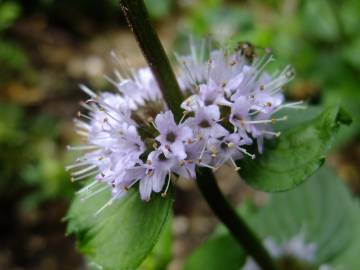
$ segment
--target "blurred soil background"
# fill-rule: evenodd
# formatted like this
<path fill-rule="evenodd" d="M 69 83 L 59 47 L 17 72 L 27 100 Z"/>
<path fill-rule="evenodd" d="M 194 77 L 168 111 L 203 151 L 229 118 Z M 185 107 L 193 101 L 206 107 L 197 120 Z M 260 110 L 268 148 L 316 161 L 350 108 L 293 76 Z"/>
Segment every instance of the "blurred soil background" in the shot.
<path fill-rule="evenodd" d="M 64 170 L 64 165 L 71 162 L 73 156 L 66 152 L 66 145 L 77 141 L 71 121 L 79 108 L 78 102 L 87 98 L 78 88 L 78 83 L 84 83 L 94 89 L 114 91 L 102 75 L 111 73 L 115 65 L 110 56 L 111 50 L 124 57 L 134 66 L 141 66 L 145 63 L 136 43 L 126 25 L 115 0 L 97 1 L 75 0 L 0 0 L 0 269 L 31 269 L 35 270 L 87 269 L 85 259 L 77 252 L 74 238 L 64 236 L 66 224 L 62 220 L 78 185 L 70 183 L 69 176 Z M 244 1 L 206 0 L 146 0 L 151 16 L 163 43 L 170 55 L 176 49 L 182 51 L 191 33 L 202 36 L 209 35 L 221 43 L 230 38 L 231 42 L 248 41 L 262 48 L 271 47 L 280 65 L 291 63 L 297 71 L 296 78 L 285 91 L 289 99 L 302 99 L 311 104 L 329 104 L 339 101 L 352 114 L 354 122 L 351 127 L 343 129 L 337 139 L 328 161 L 346 181 L 355 194 L 360 195 L 360 34 L 360 2 L 356 0 L 337 1 L 333 0 L 252 0 Z M 168 269 L 180 269 L 182 260 L 208 235 L 217 222 L 196 189 L 194 183 L 179 180 L 175 204 L 173 258 Z M 260 203 L 266 195 L 250 189 L 239 179 L 230 166 L 218 171 L 220 185 L 234 203 L 250 197 Z"/>

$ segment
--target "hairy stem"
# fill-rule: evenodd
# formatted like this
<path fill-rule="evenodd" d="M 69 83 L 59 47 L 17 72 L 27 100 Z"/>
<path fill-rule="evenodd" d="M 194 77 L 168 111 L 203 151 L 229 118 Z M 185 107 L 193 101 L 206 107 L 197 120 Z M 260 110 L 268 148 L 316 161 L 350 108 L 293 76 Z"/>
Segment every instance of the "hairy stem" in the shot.
<path fill-rule="evenodd" d="M 256 262 L 263 270 L 276 270 L 272 259 L 267 251 L 263 246 L 260 240 L 249 227 L 243 219 L 239 216 L 226 199 L 219 188 L 213 174 L 209 168 L 202 168 L 199 176 L 197 180 L 197 184 L 203 196 L 213 211 L 243 248 Z"/>
<path fill-rule="evenodd" d="M 177 120 L 182 117 L 182 111 L 180 106 L 183 99 L 179 86 L 168 59 L 157 35 L 149 22 L 149 18 L 143 0 L 120 0 L 121 7 L 129 25 L 132 30 L 153 73 L 158 83 L 165 100 Z M 260 241 L 246 224 L 229 204 L 221 192 L 211 171 L 203 167 L 200 172 L 197 182 L 198 186 L 209 205 L 214 212 L 225 225 L 239 243 L 254 259 L 264 270 L 275 270 L 270 256 L 262 245 Z"/>
<path fill-rule="evenodd" d="M 183 97 L 175 76 L 165 52 L 156 33 L 151 25 L 146 8 L 142 0 L 120 0 L 119 2 L 123 12 L 130 27 L 133 32 L 142 51 L 157 81 L 163 96 L 168 106 L 173 113 L 176 120 L 178 121 L 182 118 L 181 102 L 183 101 Z"/>

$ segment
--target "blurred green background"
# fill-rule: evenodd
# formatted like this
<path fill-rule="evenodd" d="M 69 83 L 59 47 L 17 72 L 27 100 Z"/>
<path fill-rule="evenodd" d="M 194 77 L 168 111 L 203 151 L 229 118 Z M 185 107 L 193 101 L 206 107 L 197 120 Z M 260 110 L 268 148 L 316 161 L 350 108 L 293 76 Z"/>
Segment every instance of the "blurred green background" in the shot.
<path fill-rule="evenodd" d="M 68 174 L 64 170 L 64 165 L 70 162 L 73 157 L 66 151 L 66 145 L 76 141 L 72 126 L 72 120 L 78 108 L 78 102 L 86 97 L 78 89 L 78 83 L 85 83 L 97 89 L 110 89 L 102 75 L 111 72 L 113 64 L 109 55 L 111 49 L 124 56 L 135 66 L 143 65 L 144 61 L 132 36 L 129 32 L 115 0 L 99 1 L 73 0 L 1 0 L 0 5 L 0 264 L 0 269 L 83 269 L 83 258 L 76 252 L 74 241 L 64 236 L 65 226 L 61 221 L 77 186 L 70 183 Z M 297 74 L 295 81 L 290 84 L 286 93 L 290 99 L 302 99 L 312 104 L 329 104 L 338 100 L 352 114 L 354 122 L 351 127 L 342 129 L 335 143 L 335 147 L 328 161 L 349 184 L 354 193 L 360 194 L 360 34 L 360 0 L 263 0 L 236 1 L 214 0 L 145 0 L 153 21 L 168 52 L 184 47 L 190 34 L 211 37 L 221 43 L 247 41 L 261 48 L 271 47 L 280 64 L 290 63 L 295 67 Z M 189 229 L 191 239 L 203 237 L 209 230 L 208 226 L 202 230 L 196 228 L 205 224 L 210 213 L 202 210 L 189 210 L 197 197 L 196 191 L 188 191 L 193 187 L 180 187 L 179 195 L 189 202 L 175 206 L 175 232 L 179 235 Z M 175 257 L 168 269 L 178 269 L 182 259 L 196 243 L 185 238 L 175 243 L 174 251 Z M 200 214 L 205 220 L 192 220 Z"/>

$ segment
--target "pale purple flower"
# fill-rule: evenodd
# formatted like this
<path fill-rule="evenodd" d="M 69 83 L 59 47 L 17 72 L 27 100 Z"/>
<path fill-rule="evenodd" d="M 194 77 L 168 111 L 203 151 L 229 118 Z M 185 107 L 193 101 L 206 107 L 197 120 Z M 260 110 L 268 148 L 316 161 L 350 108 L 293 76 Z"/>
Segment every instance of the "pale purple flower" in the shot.
<path fill-rule="evenodd" d="M 214 105 L 218 105 L 231 106 L 231 103 L 227 100 L 226 99 L 224 95 L 224 91 L 220 88 L 211 80 L 208 84 L 200 84 L 199 87 L 199 93 L 191 96 L 182 103 L 181 106 L 184 110 L 192 112 L 192 111 L 196 111 L 201 108 L 207 106 Z"/>
<path fill-rule="evenodd" d="M 160 134 L 156 139 L 161 144 L 160 147 L 164 153 L 166 157 L 174 156 L 180 159 L 186 159 L 185 146 L 185 142 L 191 138 L 192 138 L 193 134 L 192 130 L 188 127 L 183 124 L 176 125 L 174 117 L 171 111 L 167 111 L 164 113 L 158 114 L 155 120 L 155 125 Z"/>
<path fill-rule="evenodd" d="M 132 110 L 136 110 L 139 106 L 143 106 L 146 102 L 151 101 L 162 101 L 162 96 L 154 77 L 153 76 L 151 70 L 148 68 L 143 68 L 133 73 L 132 78 L 125 79 L 116 84 L 118 89 L 124 96 L 126 101 L 128 102 L 129 106 Z"/>
<path fill-rule="evenodd" d="M 206 63 L 204 63 L 195 56 L 177 56 L 177 60 L 181 68 L 188 71 L 183 73 L 178 77 L 178 81 L 181 88 L 184 92 L 191 93 L 197 93 L 197 85 L 198 85 L 206 81 Z"/>
<path fill-rule="evenodd" d="M 215 81 L 210 80 L 208 84 L 203 84 L 199 85 L 199 93 L 191 96 L 182 103 L 182 108 L 188 111 L 196 111 L 200 108 L 207 106 L 214 105 L 218 105 L 231 106 L 231 102 L 230 102 L 225 98 L 224 94 L 224 90 L 218 87 L 214 82 Z"/>
<path fill-rule="evenodd" d="M 241 146 L 243 146 L 252 144 L 252 140 L 244 131 L 238 131 L 240 132 L 230 134 L 224 137 L 218 139 L 214 139 L 210 141 L 208 148 L 211 153 L 211 162 L 210 162 L 212 166 L 218 167 L 229 161 L 237 168 L 235 161 L 241 159 L 246 155 L 250 156 L 253 160 L 255 158 L 255 154 L 250 154 L 246 149 Z"/>
<path fill-rule="evenodd" d="M 232 104 L 231 109 L 229 120 L 236 128 L 245 129 L 249 125 L 245 122 L 251 119 L 250 110 L 253 105 L 253 104 L 252 100 L 247 97 L 243 96 L 241 96 Z"/>
<path fill-rule="evenodd" d="M 279 259 L 289 257 L 298 260 L 302 262 L 316 265 L 317 245 L 314 243 L 306 243 L 304 235 L 300 233 L 300 234 L 295 235 L 289 240 L 285 242 L 280 244 L 276 242 L 270 237 L 266 238 L 264 241 L 264 245 L 270 254 L 274 259 Z M 244 270 L 261 270 L 261 269 L 252 258 L 248 257 L 244 265 L 241 269 Z M 321 270 L 325 269 L 328 270 L 334 269 L 328 265 L 320 265 L 318 269 Z"/>
<path fill-rule="evenodd" d="M 267 94 L 269 93 L 263 92 L 258 92 L 260 93 L 256 93 L 252 96 L 254 105 L 251 108 L 260 112 L 267 113 L 271 114 L 273 110 L 283 104 L 284 98 L 284 96 L 280 93 L 279 93 L 272 95 Z"/>
<path fill-rule="evenodd" d="M 239 54 L 229 54 L 228 52 L 221 50 L 216 50 L 210 53 L 209 68 L 208 66 L 209 74 L 208 81 L 213 80 L 219 87 L 226 88 L 226 92 L 230 92 L 231 88 L 237 88 L 243 79 L 243 70 L 247 62 L 245 58 Z"/>
<path fill-rule="evenodd" d="M 226 135 L 229 133 L 222 125 L 218 123 L 220 120 L 220 112 L 218 106 L 214 105 L 211 105 L 198 109 L 195 114 L 195 117 L 189 118 L 184 122 L 192 127 L 197 135 L 206 139 L 211 138 L 209 137 L 218 138 Z"/>
<path fill-rule="evenodd" d="M 208 84 L 206 85 L 204 84 L 200 85 L 199 98 L 199 99 L 202 104 L 202 106 L 217 105 L 222 105 L 229 106 L 232 104 L 227 100 L 225 99 L 224 95 L 224 91 L 218 88 L 214 81 L 210 80 Z"/>
<path fill-rule="evenodd" d="M 208 42 L 204 38 L 200 42 L 200 47 L 195 43 L 193 38 L 190 38 L 190 55 L 181 55 L 175 54 L 178 66 L 182 70 L 186 71 L 179 74 L 177 78 L 181 89 L 185 94 L 194 94 L 198 92 L 198 85 L 201 84 L 207 80 L 207 73 L 208 73 L 206 60 L 205 58 L 206 50 L 209 46 Z"/>
<path fill-rule="evenodd" d="M 150 198 L 152 191 L 158 193 L 162 191 L 164 185 L 166 180 L 166 176 L 169 176 L 168 181 L 170 181 L 171 169 L 175 166 L 176 162 L 176 158 L 167 158 L 161 150 L 155 150 L 149 154 L 148 161 L 144 165 L 145 169 L 146 167 L 145 177 L 140 180 L 140 184 L 139 189 L 142 200 L 146 200 L 147 202 Z"/>
<path fill-rule="evenodd" d="M 177 164 L 172 170 L 175 173 L 185 178 L 186 179 L 195 179 L 196 177 L 196 166 L 199 165 L 199 160 L 201 153 L 204 148 L 204 142 L 205 141 L 202 140 L 198 141 L 192 141 L 192 142 L 185 145 L 186 159 L 182 160 L 180 160 Z"/>

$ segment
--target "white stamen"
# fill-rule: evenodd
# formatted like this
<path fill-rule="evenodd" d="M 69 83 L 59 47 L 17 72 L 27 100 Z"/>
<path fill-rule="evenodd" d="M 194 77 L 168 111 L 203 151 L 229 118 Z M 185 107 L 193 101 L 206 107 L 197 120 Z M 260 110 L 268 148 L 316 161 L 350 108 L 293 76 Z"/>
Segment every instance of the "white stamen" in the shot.
<path fill-rule="evenodd" d="M 94 111 L 94 109 L 90 106 L 84 102 L 82 101 L 78 104 L 81 104 L 79 105 L 86 109 L 90 111 Z"/>
<path fill-rule="evenodd" d="M 83 175 L 75 177 L 71 177 L 71 182 L 73 182 L 84 179 L 90 177 L 94 176 L 95 175 L 100 171 L 96 170 L 94 171 L 93 171 Z"/>
<path fill-rule="evenodd" d="M 97 216 L 106 208 L 110 206 L 114 202 L 115 198 L 113 197 L 107 202 L 97 211 L 96 212 L 94 215 Z"/>
<path fill-rule="evenodd" d="M 117 88 L 119 84 L 117 83 L 119 82 L 117 82 L 105 74 L 103 75 L 106 80 L 111 84 Z"/>
<path fill-rule="evenodd" d="M 80 136 L 88 138 L 87 137 L 89 136 L 88 132 L 80 130 L 76 130 L 76 132 L 75 130 L 76 134 L 80 135 Z"/>
<path fill-rule="evenodd" d="M 256 155 L 254 154 L 249 153 L 247 150 L 241 147 L 237 147 L 237 149 L 241 151 L 243 153 L 247 155 L 252 159 L 255 159 L 256 157 Z"/>
<path fill-rule="evenodd" d="M 83 114 L 79 111 L 77 115 L 78 115 L 79 119 L 81 117 L 88 120 L 92 121 L 94 119 L 89 116 L 85 114 Z"/>
<path fill-rule="evenodd" d="M 93 98 L 97 97 L 97 93 L 96 95 L 91 89 L 86 86 L 82 84 L 79 85 L 79 86 L 81 90 L 87 94 L 91 97 Z"/>
<path fill-rule="evenodd" d="M 90 164 L 89 163 L 89 161 L 82 161 L 84 162 L 80 162 L 65 166 L 66 171 L 68 171 L 74 168 L 80 167 L 86 165 Z"/>
<path fill-rule="evenodd" d="M 76 192 L 77 195 L 81 194 L 81 193 L 90 191 L 90 189 L 94 187 L 98 184 L 100 184 L 100 182 L 98 181 L 93 181 L 93 182 L 85 186 Z"/>
<path fill-rule="evenodd" d="M 240 123 L 249 124 L 258 124 L 269 123 L 273 123 L 273 124 L 279 121 L 285 121 L 289 118 L 286 116 L 279 118 L 274 118 L 267 120 L 251 120 L 247 121 L 245 120 L 241 120 Z"/>
<path fill-rule="evenodd" d="M 281 132 L 277 132 L 267 131 L 266 130 L 262 131 L 263 134 L 274 135 L 272 136 L 279 137 L 281 134 Z"/>
<path fill-rule="evenodd" d="M 278 111 L 279 111 L 284 108 L 299 109 L 306 109 L 307 107 L 306 105 L 302 105 L 303 103 L 303 101 L 299 101 L 295 102 L 287 103 L 281 105 L 274 110 L 273 113 L 277 112 Z"/>
<path fill-rule="evenodd" d="M 165 190 L 161 195 L 162 197 L 166 197 L 168 189 L 170 185 L 171 179 L 171 172 L 169 169 L 167 183 Z"/>
<path fill-rule="evenodd" d="M 78 176 L 82 174 L 86 173 L 98 167 L 96 165 L 92 165 L 90 166 L 89 166 L 79 171 L 72 173 L 72 176 Z"/>
<path fill-rule="evenodd" d="M 90 150 L 94 150 L 98 149 L 98 146 L 92 145 L 86 145 L 76 146 L 72 146 L 68 145 L 67 148 L 67 150 L 72 151 Z"/>
<path fill-rule="evenodd" d="M 216 167 L 200 162 L 199 161 L 199 165 L 201 165 L 201 166 L 209 168 L 213 170 L 214 171 L 218 170 L 218 167 Z"/>
<path fill-rule="evenodd" d="M 233 165 L 235 169 L 235 171 L 237 171 L 241 169 L 238 165 L 237 167 L 237 165 L 233 158 L 230 158 L 230 160 Z"/>
<path fill-rule="evenodd" d="M 80 201 L 81 200 L 83 202 L 89 199 L 97 194 L 98 194 L 103 191 L 109 188 L 107 187 L 109 186 L 104 185 L 104 186 L 91 193 L 87 194 L 85 195 L 87 196 L 81 197 Z"/>

